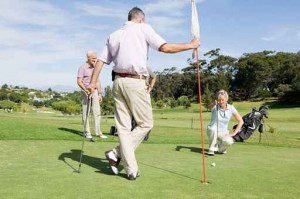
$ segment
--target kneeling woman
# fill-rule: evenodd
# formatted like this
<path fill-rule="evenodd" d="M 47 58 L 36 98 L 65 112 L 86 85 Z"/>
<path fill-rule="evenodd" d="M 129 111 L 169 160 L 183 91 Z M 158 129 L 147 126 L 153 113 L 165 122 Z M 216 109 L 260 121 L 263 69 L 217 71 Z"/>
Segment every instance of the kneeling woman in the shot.
<path fill-rule="evenodd" d="M 218 151 L 221 154 L 227 153 L 227 148 L 232 145 L 234 141 L 232 137 L 236 135 L 240 130 L 243 124 L 243 119 L 234 106 L 227 103 L 228 99 L 228 93 L 224 90 L 220 90 L 216 95 L 217 103 L 212 107 L 211 112 L 211 120 L 208 126 L 207 132 L 209 139 L 209 148 L 208 155 L 214 155 L 214 153 Z M 237 128 L 233 132 L 229 132 L 228 127 L 229 122 L 232 116 L 236 119 L 238 123 Z"/>

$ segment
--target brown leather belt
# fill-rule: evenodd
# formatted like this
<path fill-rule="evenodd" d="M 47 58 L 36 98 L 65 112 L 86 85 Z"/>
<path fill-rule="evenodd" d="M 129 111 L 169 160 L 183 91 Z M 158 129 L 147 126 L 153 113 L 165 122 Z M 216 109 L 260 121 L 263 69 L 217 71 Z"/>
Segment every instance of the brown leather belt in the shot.
<path fill-rule="evenodd" d="M 122 78 L 126 77 L 130 78 L 141 79 L 146 80 L 147 76 L 141 75 L 136 75 L 125 73 L 116 73 L 114 74 L 120 77 L 124 77 Z"/>

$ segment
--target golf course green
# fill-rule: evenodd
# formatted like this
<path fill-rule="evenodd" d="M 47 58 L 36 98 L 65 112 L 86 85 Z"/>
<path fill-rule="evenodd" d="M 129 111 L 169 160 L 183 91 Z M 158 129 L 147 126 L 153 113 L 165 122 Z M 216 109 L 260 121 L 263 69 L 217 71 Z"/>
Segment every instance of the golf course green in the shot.
<path fill-rule="evenodd" d="M 154 109 L 154 126 L 148 141 L 142 143 L 136 152 L 141 177 L 134 181 L 127 181 L 124 169 L 117 175 L 112 175 L 108 162 L 105 158 L 104 153 L 118 144 L 118 137 L 109 135 L 110 127 L 114 125 L 114 118 L 102 116 L 101 129 L 110 138 L 103 140 L 95 137 L 96 143 L 84 141 L 84 151 L 80 173 L 75 172 L 78 168 L 83 135 L 80 115 L 72 116 L 64 116 L 52 110 L 34 110 L 23 113 L 6 113 L 0 109 L 0 148 L 1 152 L 0 177 L 0 198 L 18 198 L 22 199 L 49 198 L 85 198 L 149 198 L 192 199 L 196 198 L 215 199 L 251 199 L 298 198 L 300 194 L 300 107 L 280 105 L 274 102 L 233 102 L 242 116 L 251 111 L 252 107 L 258 107 L 263 104 L 269 104 L 269 118 L 265 120 L 265 132 L 260 135 L 257 131 L 250 139 L 243 143 L 234 143 L 226 155 L 218 155 L 205 157 L 205 168 L 203 168 L 201 142 L 200 117 L 198 105 L 194 103 L 188 110 L 182 107 L 161 109 Z M 206 134 L 206 128 L 210 118 L 210 112 L 202 112 L 205 149 L 209 140 Z M 230 127 L 235 124 L 233 118 Z M 206 175 L 204 180 L 203 169 Z"/>

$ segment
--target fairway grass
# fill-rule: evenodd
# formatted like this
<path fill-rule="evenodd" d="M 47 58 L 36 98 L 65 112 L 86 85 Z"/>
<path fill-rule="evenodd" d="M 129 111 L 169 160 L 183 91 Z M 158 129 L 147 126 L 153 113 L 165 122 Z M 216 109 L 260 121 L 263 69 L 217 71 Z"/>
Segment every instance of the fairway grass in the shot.
<path fill-rule="evenodd" d="M 110 127 L 114 125 L 114 119 L 110 117 L 103 117 L 101 121 L 101 131 L 108 136 L 108 140 L 96 138 L 96 143 L 84 142 L 84 153 L 82 162 L 81 173 L 74 172 L 78 167 L 83 135 L 81 121 L 81 116 L 64 116 L 56 112 L 48 111 L 44 112 L 32 111 L 25 113 L 7 113 L 0 111 L 0 170 L 0 198 L 9 199 L 19 198 L 24 199 L 57 199 L 113 198 L 186 199 L 202 198 L 207 199 L 254 199 L 299 198 L 300 176 L 300 107 L 283 108 L 279 106 L 270 107 L 269 119 L 265 119 L 265 132 L 261 135 L 257 132 L 244 143 L 236 143 L 229 149 L 228 154 L 205 157 L 205 173 L 202 164 L 201 136 L 200 127 L 198 105 L 193 105 L 188 109 L 183 108 L 154 110 L 154 127 L 147 142 L 143 142 L 136 152 L 139 168 L 141 175 L 136 181 L 127 181 L 124 168 L 118 176 L 113 175 L 108 167 L 108 163 L 104 156 L 104 151 L 111 149 L 118 144 L 118 137 L 109 135 Z M 258 107 L 264 102 L 234 102 L 235 106 L 241 115 L 245 115 L 254 107 Z M 210 112 L 203 111 L 202 116 L 203 122 L 204 144 L 208 146 L 206 127 L 210 120 Z M 236 124 L 233 119 L 228 126 Z M 216 166 L 212 167 L 213 162 Z"/>
<path fill-rule="evenodd" d="M 300 185 L 299 178 L 300 152 L 299 148 L 292 148 L 261 146 L 253 146 L 237 144 L 229 150 L 228 154 L 205 158 L 207 184 L 203 184 L 203 176 L 201 150 L 199 145 L 181 144 L 153 144 L 143 143 L 136 152 L 141 176 L 135 181 L 127 181 L 124 170 L 117 176 L 112 174 L 104 157 L 104 151 L 112 148 L 115 143 L 85 143 L 83 162 L 80 174 L 73 171 L 78 168 L 79 153 L 82 142 L 74 141 L 0 141 L 1 159 L 0 198 L 104 198 L 182 198 L 186 199 L 193 198 L 221 198 L 271 198 L 297 198 L 300 194 L 299 189 Z M 212 162 L 216 163 L 215 167 L 210 166 Z"/>

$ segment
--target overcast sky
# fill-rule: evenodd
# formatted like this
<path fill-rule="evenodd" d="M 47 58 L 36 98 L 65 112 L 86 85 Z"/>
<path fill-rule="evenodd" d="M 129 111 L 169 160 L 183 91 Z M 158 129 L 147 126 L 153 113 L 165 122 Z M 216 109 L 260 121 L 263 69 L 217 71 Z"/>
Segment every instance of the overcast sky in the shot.
<path fill-rule="evenodd" d="M 0 86 L 6 83 L 15 86 L 25 86 L 31 88 L 55 88 L 59 86 L 66 86 L 77 90 L 76 80 L 77 70 L 86 60 L 86 51 L 94 50 L 100 53 L 109 34 L 123 25 L 127 19 L 127 13 L 132 7 L 137 6 L 144 10 L 146 17 L 146 22 L 151 24 L 158 33 L 170 43 L 179 43 L 188 42 L 192 37 L 190 32 L 191 0 L 110 0 L 86 1 L 66 0 L 0 0 Z M 199 0 L 196 2 L 200 21 L 201 37 L 200 58 L 203 53 L 216 48 L 220 48 L 222 54 L 239 57 L 244 53 L 248 53 L 269 50 L 292 52 L 300 52 L 300 0 Z M 163 54 L 150 49 L 148 64 L 154 71 L 161 71 L 165 68 L 176 67 L 180 69 L 187 66 L 187 59 L 191 57 L 191 52 L 186 52 L 175 54 Z M 112 85 L 110 75 L 112 64 L 105 67 L 101 74 L 101 81 L 104 86 Z"/>

